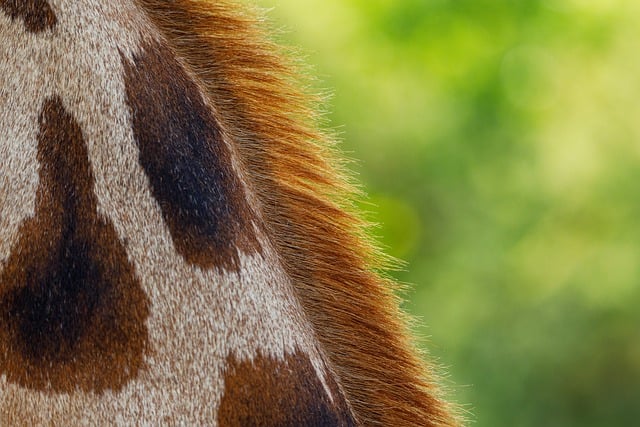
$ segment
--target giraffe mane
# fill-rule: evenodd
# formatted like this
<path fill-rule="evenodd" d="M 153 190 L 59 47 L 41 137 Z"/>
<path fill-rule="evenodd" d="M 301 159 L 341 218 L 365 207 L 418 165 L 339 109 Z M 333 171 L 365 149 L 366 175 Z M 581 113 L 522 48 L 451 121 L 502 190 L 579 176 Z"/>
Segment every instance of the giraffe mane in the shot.
<path fill-rule="evenodd" d="M 424 363 L 409 331 L 410 318 L 400 310 L 396 283 L 381 273 L 390 262 L 367 236 L 367 224 L 355 212 L 352 201 L 359 193 L 335 152 L 333 136 L 318 127 L 319 114 L 311 106 L 320 100 L 301 90 L 294 67 L 280 48 L 265 36 L 262 23 L 253 11 L 222 1 L 180 0 L 169 2 L 161 0 L 138 0 L 178 56 L 200 80 L 237 146 L 250 185 L 257 195 L 268 232 L 292 281 L 298 297 L 360 421 L 365 425 L 458 425 L 460 421 L 453 408 L 442 400 L 435 373 Z"/>

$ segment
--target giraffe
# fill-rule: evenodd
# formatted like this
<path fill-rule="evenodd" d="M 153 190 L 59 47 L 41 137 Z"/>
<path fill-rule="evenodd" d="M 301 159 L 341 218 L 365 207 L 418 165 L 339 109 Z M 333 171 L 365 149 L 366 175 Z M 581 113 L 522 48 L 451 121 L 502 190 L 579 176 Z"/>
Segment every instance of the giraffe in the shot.
<path fill-rule="evenodd" d="M 344 173 L 331 136 L 318 129 L 313 97 L 298 89 L 294 69 L 264 33 L 260 19 L 243 6 L 218 0 L 0 0 L 0 425 L 309 425 L 452 426 L 461 424 L 452 407 L 443 401 L 432 368 L 425 366 L 410 337 L 394 291 L 397 284 L 379 272 L 387 261 L 366 236 L 365 225 L 350 202 L 356 191 Z"/>

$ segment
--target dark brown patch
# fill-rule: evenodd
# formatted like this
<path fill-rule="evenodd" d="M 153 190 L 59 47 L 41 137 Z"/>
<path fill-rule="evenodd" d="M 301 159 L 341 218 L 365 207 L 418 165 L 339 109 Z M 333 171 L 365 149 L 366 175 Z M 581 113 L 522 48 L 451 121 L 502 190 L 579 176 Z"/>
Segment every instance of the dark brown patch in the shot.
<path fill-rule="evenodd" d="M 148 315 L 148 301 L 135 276 L 134 271 L 111 223 L 97 214 L 92 172 L 81 130 L 74 118 L 66 112 L 60 100 L 55 98 L 46 102 L 41 113 L 37 157 L 40 164 L 40 182 L 37 194 L 35 216 L 21 225 L 18 242 L 14 247 L 0 278 L 0 372 L 5 374 L 9 381 L 32 389 L 70 392 L 76 389 L 99 392 L 109 389 L 120 389 L 137 374 L 143 365 L 143 356 L 149 342 L 145 321 Z"/>
<path fill-rule="evenodd" d="M 351 426 L 358 425 L 343 395 L 332 378 L 327 378 L 334 400 L 331 401 L 318 377 L 307 356 L 301 353 L 287 356 L 286 361 L 279 361 L 268 357 L 258 356 L 253 361 L 239 362 L 231 355 L 227 360 L 228 371 L 225 380 L 225 391 L 218 414 L 218 421 L 221 426 Z"/>
<path fill-rule="evenodd" d="M 230 270 L 237 270 L 239 266 L 238 249 L 250 254 L 260 250 L 252 225 L 253 215 L 247 204 L 243 188 L 231 165 L 231 154 L 223 141 L 220 128 L 212 112 L 204 103 L 200 91 L 165 45 L 148 46 L 132 63 L 123 58 L 127 97 L 131 112 L 134 135 L 140 151 L 140 161 L 150 181 L 152 192 L 159 204 L 177 250 L 188 262 L 204 267 L 218 266 Z"/>
<path fill-rule="evenodd" d="M 27 30 L 34 33 L 41 32 L 55 27 L 57 20 L 55 14 L 46 0 L 0 0 L 0 8 L 12 19 L 22 19 Z"/>

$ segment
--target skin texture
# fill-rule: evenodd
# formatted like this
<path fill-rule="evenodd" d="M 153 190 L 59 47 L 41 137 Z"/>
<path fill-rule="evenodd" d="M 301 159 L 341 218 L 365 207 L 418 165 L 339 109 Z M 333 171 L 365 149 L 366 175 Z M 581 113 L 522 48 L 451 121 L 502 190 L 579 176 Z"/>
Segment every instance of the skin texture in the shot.
<path fill-rule="evenodd" d="M 123 60 L 127 100 L 131 112 L 134 136 L 140 151 L 140 162 L 149 178 L 154 196 L 159 203 L 177 249 L 190 263 L 205 267 L 221 266 L 227 269 L 238 269 L 237 249 L 249 254 L 260 250 L 252 224 L 257 218 L 248 206 L 243 189 L 231 166 L 230 152 L 222 140 L 220 127 L 200 96 L 197 86 L 188 77 L 165 45 L 144 46 L 144 54 L 134 58 L 133 63 Z"/>
<path fill-rule="evenodd" d="M 53 29 L 57 21 L 55 14 L 46 0 L 0 0 L 0 8 L 9 16 L 14 19 L 21 19 L 24 23 L 26 29 L 31 32 L 36 33 Z"/>
<path fill-rule="evenodd" d="M 69 392 L 78 387 L 85 391 L 102 392 L 106 389 L 117 390 L 137 374 L 143 363 L 143 354 L 147 346 L 147 333 L 144 321 L 148 314 L 148 301 L 143 292 L 112 225 L 96 216 L 95 198 L 91 190 L 93 181 L 81 131 L 77 123 L 65 110 L 58 98 L 45 101 L 40 118 L 40 131 L 38 135 L 38 157 L 42 165 L 35 218 L 23 222 L 18 242 L 0 278 L 0 338 L 5 351 L 0 359 L 0 369 L 9 381 L 34 390 L 52 389 L 61 392 Z M 47 241 L 47 247 L 32 244 L 40 241 Z"/>
<path fill-rule="evenodd" d="M 315 378 L 312 367 L 304 355 L 294 354 L 281 361 L 261 356 L 250 362 L 239 362 L 232 357 L 227 360 L 229 368 L 225 381 L 226 388 L 219 412 L 219 421 L 221 425 L 236 426 L 244 426 L 254 424 L 256 413 L 261 413 L 260 423 L 264 425 L 277 426 L 352 426 L 356 424 L 347 405 L 339 403 L 336 411 L 334 405 L 322 391 L 323 385 Z M 335 393 L 339 390 L 335 383 L 330 386 Z"/>
<path fill-rule="evenodd" d="M 297 91 L 292 71 L 247 10 L 221 1 L 83 0 L 0 1 L 0 252 L 0 425 L 168 424 L 215 425 L 458 425 L 458 420 L 440 397 L 434 377 L 413 345 L 391 281 L 377 274 L 386 260 L 368 240 L 363 222 L 349 208 L 354 192 L 335 159 L 331 138 L 317 130 L 311 105 L 316 100 Z"/>

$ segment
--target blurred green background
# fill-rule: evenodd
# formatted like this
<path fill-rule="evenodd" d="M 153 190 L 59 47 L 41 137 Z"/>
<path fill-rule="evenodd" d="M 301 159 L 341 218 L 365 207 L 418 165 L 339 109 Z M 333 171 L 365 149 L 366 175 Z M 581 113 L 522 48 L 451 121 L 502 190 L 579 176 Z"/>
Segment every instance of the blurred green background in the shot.
<path fill-rule="evenodd" d="M 445 367 L 451 399 L 463 404 L 474 426 L 631 426 L 640 423 L 640 63 L 640 1 L 629 0 L 259 0 L 260 7 L 275 7 L 268 16 L 287 33 L 282 37 L 288 45 L 300 46 L 322 87 L 334 92 L 328 106 L 330 126 L 339 130 L 347 156 L 358 160 L 353 166 L 370 197 L 364 206 L 381 226 L 377 231 L 388 252 L 408 263 L 395 277 L 413 286 L 407 294 L 407 309 L 420 317 L 420 332 L 431 355 Z"/>

